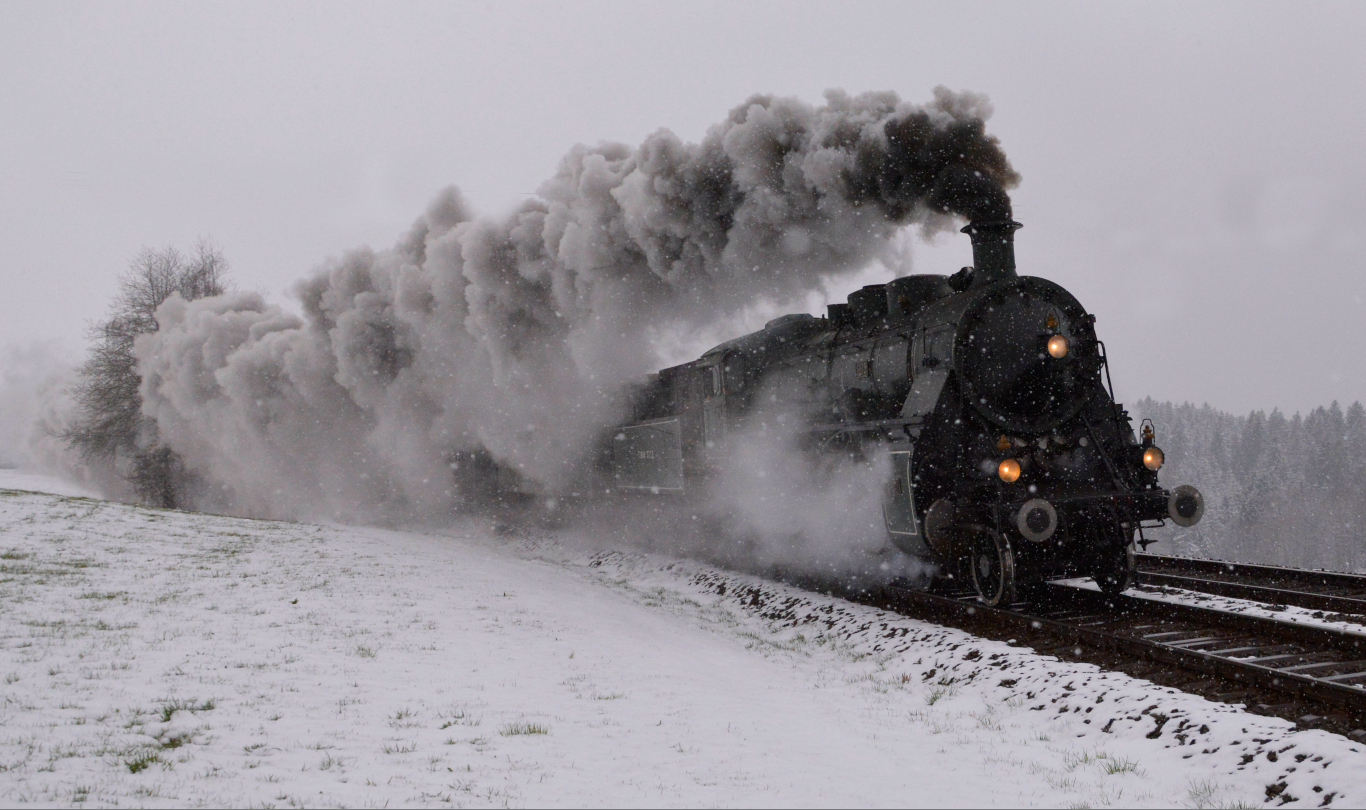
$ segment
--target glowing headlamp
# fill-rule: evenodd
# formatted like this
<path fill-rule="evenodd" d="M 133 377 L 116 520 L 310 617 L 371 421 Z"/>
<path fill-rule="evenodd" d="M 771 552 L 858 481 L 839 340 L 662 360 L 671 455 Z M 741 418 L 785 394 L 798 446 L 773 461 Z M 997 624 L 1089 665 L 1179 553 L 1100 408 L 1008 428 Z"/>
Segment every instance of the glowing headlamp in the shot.
<path fill-rule="evenodd" d="M 1047 351 L 1050 356 L 1056 359 L 1062 359 L 1068 355 L 1070 347 L 1068 339 L 1062 335 L 1055 335 L 1047 341 Z"/>
<path fill-rule="evenodd" d="M 1143 464 L 1148 470 L 1156 472 L 1163 466 L 1165 460 L 1164 453 L 1157 447 L 1153 446 L 1146 449 L 1143 454 Z"/>
<path fill-rule="evenodd" d="M 1008 483 L 1012 483 L 1018 480 L 1021 474 L 1021 467 L 1018 461 L 1014 459 L 1007 459 L 999 463 L 998 470 L 998 474 L 1002 481 Z"/>

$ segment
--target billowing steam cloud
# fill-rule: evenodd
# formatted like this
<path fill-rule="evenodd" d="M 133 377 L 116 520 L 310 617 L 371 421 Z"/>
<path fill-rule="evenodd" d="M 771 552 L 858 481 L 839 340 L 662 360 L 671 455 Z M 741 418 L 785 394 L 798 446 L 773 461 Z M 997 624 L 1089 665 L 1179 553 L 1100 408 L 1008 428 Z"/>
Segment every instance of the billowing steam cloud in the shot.
<path fill-rule="evenodd" d="M 621 418 L 627 384 L 656 369 L 663 350 L 650 336 L 683 333 L 738 313 L 758 300 L 782 303 L 818 289 L 824 280 L 867 266 L 909 222 L 937 228 L 951 216 L 1008 218 L 1006 189 L 1019 181 L 994 138 L 984 134 L 990 108 L 984 97 L 941 90 L 922 108 L 890 94 L 828 94 L 824 106 L 762 95 L 747 100 L 695 145 L 661 130 L 635 149 L 615 143 L 575 147 L 536 197 L 502 219 L 474 218 L 456 190 L 444 192 L 394 249 L 355 250 L 298 285 L 302 320 L 246 292 L 186 303 L 173 296 L 158 313 L 161 329 L 137 342 L 146 412 L 201 481 L 200 507 L 265 516 L 373 518 L 447 511 L 459 497 L 448 466 L 460 451 L 483 449 L 546 493 L 573 491 L 599 431 Z"/>

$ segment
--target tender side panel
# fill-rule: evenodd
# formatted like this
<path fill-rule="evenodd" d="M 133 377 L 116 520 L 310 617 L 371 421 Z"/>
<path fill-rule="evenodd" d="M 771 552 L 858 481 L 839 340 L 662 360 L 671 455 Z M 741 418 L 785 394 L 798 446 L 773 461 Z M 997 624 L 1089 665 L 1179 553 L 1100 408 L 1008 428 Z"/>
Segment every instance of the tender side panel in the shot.
<path fill-rule="evenodd" d="M 680 420 L 675 417 L 621 427 L 615 434 L 612 445 L 613 474 L 615 486 L 621 489 L 646 490 L 653 492 L 682 492 L 684 479 Z"/>

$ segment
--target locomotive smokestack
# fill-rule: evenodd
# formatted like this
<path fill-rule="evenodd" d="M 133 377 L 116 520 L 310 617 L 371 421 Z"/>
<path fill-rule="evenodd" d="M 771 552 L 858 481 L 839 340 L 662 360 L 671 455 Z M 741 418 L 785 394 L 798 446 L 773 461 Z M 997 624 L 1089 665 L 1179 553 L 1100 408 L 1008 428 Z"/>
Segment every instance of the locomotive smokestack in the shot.
<path fill-rule="evenodd" d="M 977 286 L 1015 279 L 1017 275 L 1013 244 L 1014 233 L 1022 224 L 1007 218 L 999 220 L 978 220 L 970 223 L 960 231 L 969 234 L 972 243 L 974 264 L 973 285 Z"/>

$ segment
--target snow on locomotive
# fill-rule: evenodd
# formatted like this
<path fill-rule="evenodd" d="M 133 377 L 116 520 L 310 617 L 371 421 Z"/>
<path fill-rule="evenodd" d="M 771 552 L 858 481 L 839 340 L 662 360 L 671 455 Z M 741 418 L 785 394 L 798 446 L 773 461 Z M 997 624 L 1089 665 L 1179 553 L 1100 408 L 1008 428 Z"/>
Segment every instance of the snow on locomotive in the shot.
<path fill-rule="evenodd" d="M 829 309 L 829 318 L 787 314 L 768 323 L 764 330 L 719 345 L 695 361 L 660 371 L 639 400 L 632 422 L 613 431 L 605 454 L 608 477 L 617 488 L 658 493 L 699 492 L 748 419 L 775 402 L 801 417 L 793 428 L 812 452 L 888 453 L 893 471 L 882 498 L 886 530 L 897 549 L 971 578 L 981 599 L 991 605 L 1011 602 L 1019 592 L 1052 577 L 1091 576 L 1105 592 L 1121 592 L 1132 578 L 1135 535 L 1157 520 L 1190 527 L 1203 515 L 1203 499 L 1190 485 L 1164 490 L 1156 480 L 1164 459 L 1149 422 L 1137 436 L 1128 413 L 1113 399 L 1105 351 L 1094 330 L 1095 320 L 1067 290 L 1045 279 L 1017 276 L 1013 244 L 1016 221 L 975 221 L 963 229 L 972 239 L 974 265 L 952 276 L 914 275 L 863 288 Z"/>

